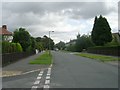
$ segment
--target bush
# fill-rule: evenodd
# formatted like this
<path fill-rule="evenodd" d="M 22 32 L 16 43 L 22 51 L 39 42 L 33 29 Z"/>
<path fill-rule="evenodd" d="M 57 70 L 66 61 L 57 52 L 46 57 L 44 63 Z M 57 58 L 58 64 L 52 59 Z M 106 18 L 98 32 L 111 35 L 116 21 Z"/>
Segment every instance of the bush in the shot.
<path fill-rule="evenodd" d="M 18 43 L 16 43 L 17 48 L 16 46 L 16 48 L 18 52 L 22 52 L 23 51 L 22 46 Z"/>
<path fill-rule="evenodd" d="M 29 52 L 34 51 L 32 47 L 33 46 L 29 46 L 26 50 L 26 52 Z"/>
<path fill-rule="evenodd" d="M 67 51 L 70 51 L 75 52 L 76 50 L 76 49 L 75 45 L 70 44 L 72 45 L 67 46 Z"/>
<path fill-rule="evenodd" d="M 6 42 L 2 42 L 2 53 L 9 53 L 18 52 L 22 52 L 23 51 L 21 45 L 18 43 L 14 43 Z"/>

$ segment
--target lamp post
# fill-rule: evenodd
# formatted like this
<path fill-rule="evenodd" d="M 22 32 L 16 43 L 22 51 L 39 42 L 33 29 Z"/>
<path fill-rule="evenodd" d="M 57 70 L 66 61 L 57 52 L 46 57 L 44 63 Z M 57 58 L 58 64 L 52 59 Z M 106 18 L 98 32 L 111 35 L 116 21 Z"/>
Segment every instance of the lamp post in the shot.
<path fill-rule="evenodd" d="M 49 56 L 50 54 L 50 33 L 55 31 L 49 31 Z"/>

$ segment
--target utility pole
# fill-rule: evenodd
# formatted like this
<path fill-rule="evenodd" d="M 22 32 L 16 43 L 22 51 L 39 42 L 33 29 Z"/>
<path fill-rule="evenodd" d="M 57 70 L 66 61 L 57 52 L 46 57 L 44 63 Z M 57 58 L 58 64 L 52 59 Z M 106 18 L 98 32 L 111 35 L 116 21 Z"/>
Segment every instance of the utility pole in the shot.
<path fill-rule="evenodd" d="M 50 41 L 50 32 L 55 32 L 53 31 L 49 31 L 49 56 L 50 54 L 50 48 L 51 50 L 50 46 L 51 48 Z"/>

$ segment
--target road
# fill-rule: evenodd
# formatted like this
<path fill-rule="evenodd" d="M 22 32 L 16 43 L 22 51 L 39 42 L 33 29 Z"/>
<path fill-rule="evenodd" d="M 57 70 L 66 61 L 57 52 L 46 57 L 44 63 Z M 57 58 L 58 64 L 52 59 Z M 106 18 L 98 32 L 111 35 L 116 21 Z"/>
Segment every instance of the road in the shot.
<path fill-rule="evenodd" d="M 97 60 L 94 60 L 82 57 L 73 55 L 69 53 L 57 52 L 53 52 L 54 58 L 54 62 L 52 70 L 51 79 L 51 85 L 49 85 L 53 88 L 117 88 L 118 86 L 118 68 L 111 65 L 96 61 Z"/>
<path fill-rule="evenodd" d="M 8 77 L 3 78 L 3 88 L 40 88 L 44 87 L 57 88 L 118 88 L 118 68 L 109 64 L 104 63 L 94 60 L 78 56 L 68 53 L 59 52 L 52 51 L 53 57 L 53 65 L 47 69 L 37 71 L 21 75 L 16 76 Z"/>

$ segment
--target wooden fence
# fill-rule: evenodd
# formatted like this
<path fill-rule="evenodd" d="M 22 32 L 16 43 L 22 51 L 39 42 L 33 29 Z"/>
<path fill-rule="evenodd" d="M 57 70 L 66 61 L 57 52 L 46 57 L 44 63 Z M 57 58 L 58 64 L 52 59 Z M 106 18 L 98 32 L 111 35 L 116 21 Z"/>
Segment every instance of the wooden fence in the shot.
<path fill-rule="evenodd" d="M 22 59 L 35 54 L 35 52 L 24 52 L 20 53 L 8 53 L 0 55 L 2 56 L 2 66 L 8 65 L 9 64 L 13 62 L 15 62 Z"/>

